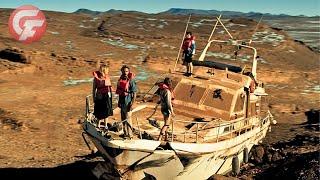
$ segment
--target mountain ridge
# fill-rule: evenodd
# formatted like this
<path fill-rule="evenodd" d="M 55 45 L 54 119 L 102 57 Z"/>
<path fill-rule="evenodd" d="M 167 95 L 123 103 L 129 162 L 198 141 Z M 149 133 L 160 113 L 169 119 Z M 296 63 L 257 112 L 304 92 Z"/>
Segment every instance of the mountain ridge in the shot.
<path fill-rule="evenodd" d="M 212 9 L 212 10 L 193 9 L 177 8 L 171 8 L 165 11 L 164 11 L 157 13 L 147 13 L 138 11 L 109 9 L 110 10 L 104 11 L 95 11 L 88 9 L 82 8 L 75 11 L 73 12 L 75 13 L 79 13 L 93 15 L 99 15 L 107 13 L 112 14 L 116 14 L 128 12 L 142 13 L 147 14 L 160 14 L 181 15 L 186 15 L 190 14 L 199 15 L 205 15 L 203 16 L 210 15 L 217 15 L 221 14 L 225 17 L 247 17 L 251 18 L 264 16 L 265 17 L 275 18 L 284 17 L 320 17 L 319 15 L 317 16 L 296 15 L 280 14 L 263 13 L 259 12 L 252 12 L 254 11 L 249 12 L 231 11 L 224 11 L 226 10 L 221 11 Z"/>

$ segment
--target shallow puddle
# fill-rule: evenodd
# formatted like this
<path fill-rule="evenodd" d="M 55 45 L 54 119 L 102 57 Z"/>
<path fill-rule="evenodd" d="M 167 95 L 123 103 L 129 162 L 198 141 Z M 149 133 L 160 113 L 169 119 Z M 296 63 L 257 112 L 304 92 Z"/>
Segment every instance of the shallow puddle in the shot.
<path fill-rule="evenodd" d="M 310 88 L 304 90 L 305 93 L 320 93 L 320 85 L 316 85 L 312 87 L 308 87 Z"/>
<path fill-rule="evenodd" d="M 121 40 L 104 39 L 103 40 L 102 38 L 101 42 L 109 44 L 115 46 L 124 48 L 130 50 L 135 50 L 139 48 L 139 46 L 138 45 L 128 44 L 125 43 Z"/>
<path fill-rule="evenodd" d="M 82 83 L 92 83 L 93 79 L 94 78 L 87 78 L 85 79 L 72 79 L 64 80 L 63 82 L 64 86 L 69 86 L 78 85 Z"/>
<path fill-rule="evenodd" d="M 253 36 L 253 41 L 264 43 L 270 43 L 274 46 L 278 46 L 280 42 L 283 42 L 284 40 L 284 35 L 281 35 L 274 32 L 264 31 L 260 32 L 256 32 Z"/>

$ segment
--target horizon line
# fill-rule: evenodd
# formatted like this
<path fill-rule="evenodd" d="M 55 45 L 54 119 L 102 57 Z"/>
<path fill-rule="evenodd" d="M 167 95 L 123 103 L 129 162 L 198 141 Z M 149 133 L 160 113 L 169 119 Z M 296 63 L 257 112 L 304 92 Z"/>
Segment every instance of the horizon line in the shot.
<path fill-rule="evenodd" d="M 226 10 L 208 9 L 199 9 L 181 8 L 170 8 L 166 10 L 162 11 L 154 12 L 149 12 L 137 10 L 133 10 L 127 9 L 126 10 L 122 9 L 116 9 L 112 8 L 107 10 L 102 11 L 89 9 L 87 8 L 79 8 L 75 10 L 71 11 L 67 11 L 52 9 L 43 8 L 39 8 L 40 10 L 57 12 L 70 13 L 74 13 L 79 10 L 82 9 L 88 10 L 90 11 L 104 13 L 111 10 L 122 11 L 128 12 L 130 11 L 143 13 L 148 14 L 159 14 L 170 10 L 171 9 L 191 10 L 210 11 L 217 11 L 221 12 L 225 11 L 234 12 L 238 12 L 246 14 L 249 13 L 259 13 L 264 15 L 267 14 L 275 16 L 280 15 L 294 16 L 315 17 L 319 17 L 320 15 L 310 15 L 301 14 L 297 15 L 289 14 L 282 13 L 276 14 L 265 12 L 266 13 L 260 12 L 251 11 L 247 12 L 240 11 Z M 0 9 L 14 9 L 16 8 L 10 7 L 0 7 Z M 195 14 L 198 15 L 202 15 L 200 14 Z"/>

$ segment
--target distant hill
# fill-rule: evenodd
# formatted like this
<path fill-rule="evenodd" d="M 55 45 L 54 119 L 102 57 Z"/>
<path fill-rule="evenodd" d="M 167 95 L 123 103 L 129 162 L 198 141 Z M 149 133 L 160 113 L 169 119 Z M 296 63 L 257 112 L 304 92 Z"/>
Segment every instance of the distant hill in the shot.
<path fill-rule="evenodd" d="M 183 15 L 193 14 L 200 15 L 217 15 L 221 14 L 222 11 L 225 16 L 229 15 L 235 15 L 240 16 L 244 14 L 245 13 L 233 11 L 227 11 L 209 10 L 191 9 L 173 8 L 170 9 L 166 11 L 160 13 L 162 14 L 166 14 Z"/>
<path fill-rule="evenodd" d="M 77 10 L 73 13 L 84 14 L 92 15 L 94 16 L 104 14 L 115 14 L 128 13 L 132 13 L 147 14 L 142 12 L 136 11 L 127 11 L 121 10 L 111 9 L 107 11 L 94 11 L 87 9 L 82 8 Z"/>
<path fill-rule="evenodd" d="M 276 14 L 278 15 L 268 13 L 250 12 L 247 13 L 235 11 L 225 11 L 211 10 L 191 9 L 176 8 L 172 8 L 168 10 L 160 13 L 161 14 L 183 15 L 193 14 L 198 15 L 209 15 L 209 16 L 222 14 L 225 17 L 240 17 L 257 18 L 262 16 L 262 15 L 266 18 L 278 18 L 291 17 L 295 17 L 297 16 L 293 16 L 285 14 Z M 301 15 L 297 17 L 306 17 L 307 16 Z"/>
<path fill-rule="evenodd" d="M 102 14 L 101 13 L 103 12 L 98 11 L 94 11 L 87 9 L 82 8 L 77 10 L 73 13 L 83 14 L 96 15 Z"/>
<path fill-rule="evenodd" d="M 209 16 L 216 16 L 220 14 L 221 14 L 225 17 L 240 17 L 255 18 L 253 19 L 260 18 L 263 14 L 264 18 L 272 19 L 275 18 L 290 18 L 294 17 L 305 18 L 319 18 L 319 16 L 308 17 L 304 15 L 294 16 L 289 15 L 285 14 L 272 14 L 268 13 L 250 12 L 247 13 L 235 11 L 225 11 L 211 10 L 191 9 L 176 8 L 172 8 L 168 10 L 163 12 L 158 13 L 158 14 L 179 15 L 187 15 L 192 14 L 196 15 Z M 135 11 L 128 11 L 111 9 L 107 11 L 101 12 L 103 11 L 94 11 L 87 9 L 79 9 L 73 13 L 79 13 L 92 15 L 109 14 L 130 13 L 136 13 L 147 14 L 147 13 Z"/>

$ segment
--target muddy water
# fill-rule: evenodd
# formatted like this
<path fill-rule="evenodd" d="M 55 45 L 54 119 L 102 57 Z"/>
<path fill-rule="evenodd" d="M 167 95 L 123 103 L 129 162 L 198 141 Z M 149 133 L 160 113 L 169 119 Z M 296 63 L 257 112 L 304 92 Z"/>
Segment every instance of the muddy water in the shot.
<path fill-rule="evenodd" d="M 274 27 L 281 28 L 285 30 L 289 35 L 295 39 L 300 40 L 304 42 L 308 45 L 312 47 L 317 49 L 319 52 L 320 48 L 320 31 L 319 33 L 320 27 L 320 23 L 319 19 L 315 20 L 312 20 L 308 21 L 304 19 L 300 19 L 298 18 L 294 20 L 285 19 L 273 20 L 266 20 L 264 21 Z"/>

